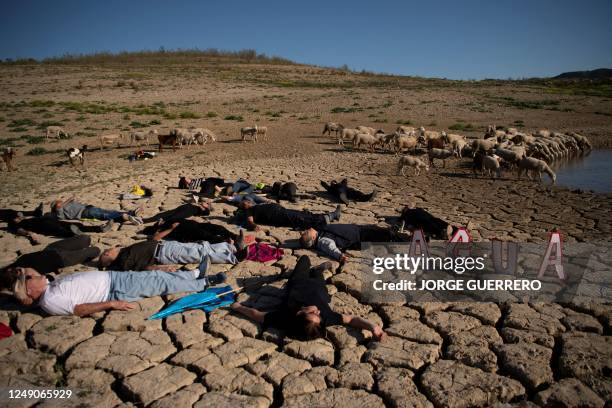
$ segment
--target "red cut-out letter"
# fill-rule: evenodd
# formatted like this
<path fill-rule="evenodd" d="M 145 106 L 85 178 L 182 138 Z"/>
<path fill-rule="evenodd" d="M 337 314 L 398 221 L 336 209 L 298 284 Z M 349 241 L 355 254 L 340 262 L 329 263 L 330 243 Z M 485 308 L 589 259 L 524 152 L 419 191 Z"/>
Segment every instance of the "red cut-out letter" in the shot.
<path fill-rule="evenodd" d="M 428 247 L 423 231 L 420 229 L 413 231 L 413 236 L 410 245 L 409 252 L 409 256 L 413 257 L 422 254 L 427 257 L 430 255 Z M 416 248 L 418 244 L 420 254 L 416 254 Z"/>
<path fill-rule="evenodd" d="M 550 234 L 550 238 L 548 246 L 539 271 L 538 278 L 542 278 L 549 266 L 553 265 L 560 280 L 565 280 L 566 278 L 562 262 L 562 241 L 560 232 L 555 231 Z M 556 254 L 552 254 L 554 248 Z"/>

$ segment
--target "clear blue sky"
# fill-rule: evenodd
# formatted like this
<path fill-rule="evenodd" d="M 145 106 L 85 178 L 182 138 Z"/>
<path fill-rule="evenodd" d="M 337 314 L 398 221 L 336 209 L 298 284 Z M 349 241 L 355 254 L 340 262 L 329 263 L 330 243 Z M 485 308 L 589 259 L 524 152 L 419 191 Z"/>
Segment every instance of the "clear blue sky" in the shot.
<path fill-rule="evenodd" d="M 248 48 L 305 63 L 329 66 L 347 64 L 350 68 L 407 75 L 468 79 L 549 76 L 567 71 L 612 67 L 612 0 L 520 0 L 360 1 L 301 1 L 222 1 L 116 0 L 6 0 L 0 4 L 0 59 L 32 57 L 36 59 L 68 53 L 82 53 L 167 48 L 215 48 L 233 50 Z"/>

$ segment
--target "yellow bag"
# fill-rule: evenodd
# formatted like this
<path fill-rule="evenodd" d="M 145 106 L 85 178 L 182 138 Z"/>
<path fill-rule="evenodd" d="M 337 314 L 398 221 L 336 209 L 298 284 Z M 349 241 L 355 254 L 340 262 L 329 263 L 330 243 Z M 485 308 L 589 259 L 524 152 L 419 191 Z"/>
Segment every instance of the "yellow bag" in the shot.
<path fill-rule="evenodd" d="M 132 194 L 140 196 L 144 196 L 145 195 L 145 191 L 142 189 L 140 185 L 134 185 L 131 191 Z"/>

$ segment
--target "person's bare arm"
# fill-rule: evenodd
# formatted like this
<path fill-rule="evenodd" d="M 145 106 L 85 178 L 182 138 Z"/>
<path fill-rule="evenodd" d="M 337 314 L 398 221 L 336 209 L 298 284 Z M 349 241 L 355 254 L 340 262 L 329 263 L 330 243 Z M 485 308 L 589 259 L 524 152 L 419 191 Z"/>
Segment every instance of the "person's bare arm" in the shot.
<path fill-rule="evenodd" d="M 134 305 L 128 302 L 122 301 L 108 301 L 106 302 L 88 303 L 76 305 L 73 310 L 73 314 L 80 317 L 87 316 L 101 311 L 110 310 L 121 310 L 125 311 L 133 309 Z"/>
<path fill-rule="evenodd" d="M 150 265 L 145 268 L 145 270 L 150 271 L 158 271 L 175 272 L 179 269 L 180 265 Z"/>
<path fill-rule="evenodd" d="M 165 230 L 159 231 L 158 231 L 153 235 L 152 239 L 157 241 L 161 241 L 162 240 L 172 232 L 179 224 L 178 222 L 174 223 L 173 223 L 171 227 Z"/>
<path fill-rule="evenodd" d="M 342 316 L 343 324 L 347 325 L 354 328 L 364 330 L 369 330 L 372 334 L 374 339 L 378 341 L 382 341 L 386 337 L 386 333 L 382 329 L 381 327 L 369 321 L 358 316 L 348 315 L 343 314 Z"/>
<path fill-rule="evenodd" d="M 268 313 L 266 312 L 262 312 L 256 309 L 247 307 L 238 302 L 236 302 L 231 305 L 231 309 L 245 316 L 254 321 L 259 323 L 263 323 L 265 315 Z"/>
<path fill-rule="evenodd" d="M 248 218 L 247 216 L 247 225 L 250 230 L 257 231 L 259 228 L 257 224 L 255 224 L 253 216 L 249 216 Z"/>

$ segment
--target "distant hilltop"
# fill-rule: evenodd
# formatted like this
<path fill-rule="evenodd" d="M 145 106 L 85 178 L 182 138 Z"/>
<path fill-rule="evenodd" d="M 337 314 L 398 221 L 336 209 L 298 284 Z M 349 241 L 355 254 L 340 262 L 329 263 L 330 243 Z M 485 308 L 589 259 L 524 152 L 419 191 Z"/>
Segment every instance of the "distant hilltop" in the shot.
<path fill-rule="evenodd" d="M 584 71 L 579 71 L 565 72 L 553 78 L 557 79 L 599 79 L 612 78 L 612 69 L 604 68 L 599 69 Z"/>

